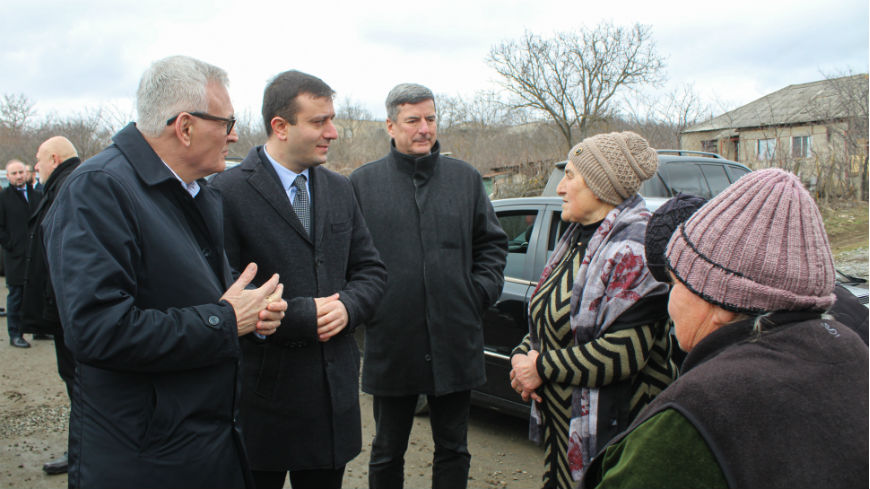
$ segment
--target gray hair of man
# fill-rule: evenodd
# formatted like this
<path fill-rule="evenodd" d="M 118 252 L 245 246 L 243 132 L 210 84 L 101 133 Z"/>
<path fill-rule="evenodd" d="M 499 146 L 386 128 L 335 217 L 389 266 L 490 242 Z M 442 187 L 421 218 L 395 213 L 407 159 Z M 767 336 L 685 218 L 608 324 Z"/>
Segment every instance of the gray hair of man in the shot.
<path fill-rule="evenodd" d="M 187 56 L 172 56 L 154 62 L 142 75 L 137 92 L 137 108 L 138 116 L 137 127 L 145 136 L 158 137 L 167 125 L 167 121 L 182 112 L 208 112 L 207 85 L 211 83 L 218 83 L 224 87 L 229 85 L 227 74 L 223 69 Z"/>
<path fill-rule="evenodd" d="M 394 87 L 389 93 L 386 100 L 386 110 L 389 119 L 393 121 L 397 118 L 400 106 L 406 104 L 416 104 L 428 100 L 432 100 L 435 104 L 435 98 L 431 90 L 421 85 L 413 83 L 403 83 Z"/>

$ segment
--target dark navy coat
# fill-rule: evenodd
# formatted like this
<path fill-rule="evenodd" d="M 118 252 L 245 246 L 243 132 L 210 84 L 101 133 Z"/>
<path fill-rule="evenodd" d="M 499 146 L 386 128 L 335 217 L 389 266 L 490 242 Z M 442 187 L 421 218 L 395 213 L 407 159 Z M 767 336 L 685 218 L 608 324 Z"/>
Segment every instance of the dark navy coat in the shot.
<path fill-rule="evenodd" d="M 70 487 L 96 488 L 171 487 L 244 487 L 249 476 L 236 415 L 240 352 L 234 310 L 220 298 L 233 280 L 223 252 L 223 224 L 219 195 L 201 179 L 202 189 L 192 200 L 132 123 L 113 136 L 114 144 L 78 167 L 69 177 L 43 222 L 47 259 L 66 342 L 77 362 L 70 425 Z M 200 246 L 179 203 L 196 206 L 207 229 L 207 246 Z M 219 253 L 220 273 L 209 262 L 207 254 Z"/>

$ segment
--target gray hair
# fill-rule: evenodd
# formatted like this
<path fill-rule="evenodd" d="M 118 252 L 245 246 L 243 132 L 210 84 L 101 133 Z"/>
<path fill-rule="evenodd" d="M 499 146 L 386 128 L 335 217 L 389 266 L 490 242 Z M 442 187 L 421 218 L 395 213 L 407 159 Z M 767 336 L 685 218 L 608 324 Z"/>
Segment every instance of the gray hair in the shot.
<path fill-rule="evenodd" d="M 386 100 L 386 109 L 388 118 L 393 121 L 397 118 L 400 106 L 404 104 L 415 104 L 429 100 L 435 102 L 435 98 L 431 90 L 421 85 L 412 83 L 403 83 L 394 87 L 389 93 Z"/>
<path fill-rule="evenodd" d="M 220 68 L 187 56 L 172 56 L 154 62 L 142 75 L 137 92 L 138 129 L 147 136 L 156 137 L 163 132 L 168 120 L 182 112 L 190 112 L 194 111 L 207 112 L 208 104 L 206 90 L 208 83 L 219 83 L 225 88 L 229 84 L 226 72 Z"/>

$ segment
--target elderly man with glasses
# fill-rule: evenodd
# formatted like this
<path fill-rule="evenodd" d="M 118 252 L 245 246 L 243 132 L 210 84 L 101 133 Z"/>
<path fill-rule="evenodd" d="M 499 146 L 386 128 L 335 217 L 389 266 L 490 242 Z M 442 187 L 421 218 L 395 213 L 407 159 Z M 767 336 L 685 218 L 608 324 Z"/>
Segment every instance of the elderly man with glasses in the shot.
<path fill-rule="evenodd" d="M 69 458 L 69 486 L 93 488 L 142 487 L 252 487 L 238 421 L 240 354 L 239 337 L 256 332 L 265 337 L 275 332 L 286 308 L 277 274 L 255 289 L 247 287 L 258 271 L 250 263 L 235 282 L 224 251 L 223 220 L 219 194 L 207 184 L 203 177 L 223 170 L 229 144 L 237 141 L 225 71 L 189 57 L 176 56 L 155 62 L 142 77 L 137 94 L 138 124 L 130 124 L 113 137 L 114 144 L 72 171 L 43 222 L 48 265 L 67 345 L 74 355 L 76 368 L 70 423 Z"/>

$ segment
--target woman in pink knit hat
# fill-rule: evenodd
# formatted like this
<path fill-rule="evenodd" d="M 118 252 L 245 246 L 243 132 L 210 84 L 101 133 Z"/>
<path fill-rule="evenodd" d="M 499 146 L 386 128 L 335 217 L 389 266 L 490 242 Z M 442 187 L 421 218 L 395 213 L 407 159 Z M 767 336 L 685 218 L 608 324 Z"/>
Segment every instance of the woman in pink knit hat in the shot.
<path fill-rule="evenodd" d="M 572 223 L 556 246 L 529 302 L 529 334 L 512 353 L 511 386 L 525 398 L 534 398 L 529 436 L 545 448 L 544 488 L 573 488 L 592 457 L 607 441 L 627 427 L 635 415 L 676 377 L 676 368 L 671 360 L 671 347 L 666 308 L 667 287 L 653 278 L 647 269 L 643 244 L 650 213 L 637 191 L 643 181 L 656 174 L 657 154 L 640 135 L 629 132 L 596 135 L 577 144 L 569 153 L 564 176 L 556 191 L 563 198 L 562 219 Z"/>
<path fill-rule="evenodd" d="M 668 307 L 681 349 L 688 351 L 679 379 L 662 392 L 611 445 L 594 459 L 580 487 L 736 487 L 740 488 L 865 487 L 868 479 L 868 349 L 859 336 L 826 313 L 834 301 L 834 267 L 830 249 L 818 208 L 797 177 L 776 168 L 747 174 L 700 209 L 674 232 L 666 250 L 667 266 L 673 282 Z"/>

